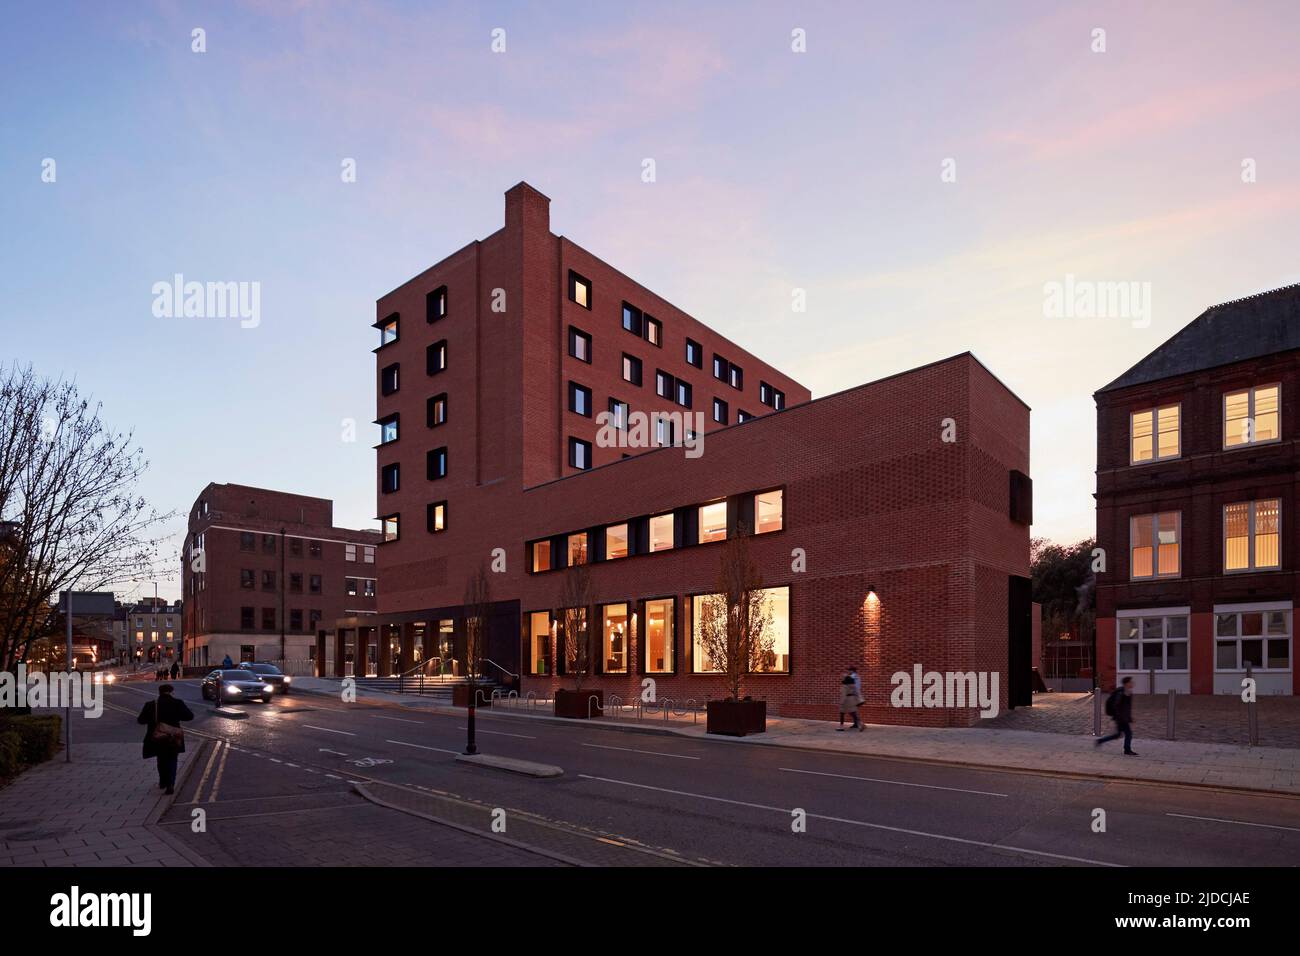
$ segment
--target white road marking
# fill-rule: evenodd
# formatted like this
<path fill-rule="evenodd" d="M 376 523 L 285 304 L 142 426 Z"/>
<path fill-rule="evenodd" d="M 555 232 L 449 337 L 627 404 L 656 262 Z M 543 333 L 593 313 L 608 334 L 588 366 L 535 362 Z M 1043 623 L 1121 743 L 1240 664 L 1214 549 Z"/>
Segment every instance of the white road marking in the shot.
<path fill-rule="evenodd" d="M 620 751 L 682 759 L 701 760 L 701 757 L 643 750 L 588 743 L 582 743 L 581 746 L 594 748 Z"/>
<path fill-rule="evenodd" d="M 426 722 L 403 718 L 397 718 L 378 715 L 369 715 L 374 719 L 378 719 L 416 724 L 423 724 Z"/>
<path fill-rule="evenodd" d="M 347 755 L 346 753 L 335 751 L 325 748 L 318 748 L 318 752 L 332 754 L 346 757 Z"/>
<path fill-rule="evenodd" d="M 278 763 L 282 763 L 282 761 L 278 758 L 271 757 L 270 760 L 273 762 Z"/>
<path fill-rule="evenodd" d="M 1008 794 L 924 784 L 832 773 L 781 767 L 779 771 L 830 777 L 868 782 L 962 793 L 995 797 L 1008 797 Z"/>
<path fill-rule="evenodd" d="M 314 725 L 309 725 L 303 724 L 302 726 L 306 728 L 314 729 L 325 732 L 342 735 L 352 736 L 356 736 L 356 733 L 326 728 Z"/>
<path fill-rule="evenodd" d="M 338 780 L 342 779 L 342 778 L 334 774 L 327 773 L 323 775 L 328 778 Z"/>
<path fill-rule="evenodd" d="M 476 733 L 512 737 L 535 740 L 537 738 L 533 736 L 503 732 L 493 731 L 480 728 L 476 728 Z M 457 729 L 463 730 L 467 730 L 467 726 L 461 726 Z"/>
<path fill-rule="evenodd" d="M 965 838 L 812 813 L 806 813 L 808 818 L 816 819 L 927 838 L 1054 859 L 1100 866 L 1119 868 L 1124 865 L 1102 861 Z M 580 778 L 710 801 L 780 813 L 789 817 L 789 809 L 664 788 L 584 774 L 578 774 Z"/>
<path fill-rule="evenodd" d="M 1300 832 L 1300 828 L 1227 819 L 1191 815 L 1170 812 L 1165 815 L 1180 818 L 1253 827 L 1275 829 L 1293 832 Z"/>
<path fill-rule="evenodd" d="M 392 740 L 387 740 L 387 743 L 394 744 L 443 753 L 455 755 L 460 755 L 460 751 L 449 750 L 402 741 Z"/>

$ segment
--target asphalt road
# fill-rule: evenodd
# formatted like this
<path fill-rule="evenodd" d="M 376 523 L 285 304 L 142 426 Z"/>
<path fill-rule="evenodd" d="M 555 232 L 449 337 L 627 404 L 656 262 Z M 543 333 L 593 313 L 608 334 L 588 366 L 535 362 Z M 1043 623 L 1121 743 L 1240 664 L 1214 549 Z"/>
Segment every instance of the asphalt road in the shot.
<path fill-rule="evenodd" d="M 563 777 L 536 779 L 456 762 L 466 739 L 464 715 L 402 710 L 302 693 L 238 706 L 250 716 L 239 722 L 215 715 L 192 680 L 175 686 L 196 713 L 189 740 L 210 739 L 164 822 L 215 863 L 462 863 L 467 858 L 490 864 L 553 865 L 563 861 L 618 865 L 875 866 L 1294 866 L 1300 859 L 1300 799 L 1193 788 L 1074 779 L 1042 773 L 992 771 L 602 729 L 596 722 L 564 724 L 479 714 L 478 745 L 483 752 L 561 766 Z M 148 683 L 117 685 L 108 692 L 109 704 L 133 714 L 154 691 Z M 368 802 L 356 794 L 357 782 L 380 801 L 455 824 L 456 830 Z M 187 824 L 197 807 L 224 824 L 195 834 Z M 1104 811 L 1105 831 L 1095 832 L 1096 812 Z M 268 852 L 266 832 L 283 836 Z"/>

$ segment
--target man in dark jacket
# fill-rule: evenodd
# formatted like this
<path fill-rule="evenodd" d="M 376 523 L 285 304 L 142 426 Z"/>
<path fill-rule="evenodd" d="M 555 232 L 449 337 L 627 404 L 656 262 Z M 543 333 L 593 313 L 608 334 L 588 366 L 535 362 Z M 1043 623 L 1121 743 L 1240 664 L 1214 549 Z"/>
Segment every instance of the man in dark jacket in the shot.
<path fill-rule="evenodd" d="M 137 720 L 138 723 L 147 726 L 143 744 L 143 759 L 156 758 L 159 778 L 159 787 L 169 794 L 173 794 L 179 754 L 185 750 L 184 737 L 180 727 L 181 722 L 194 719 L 194 715 L 185 703 L 173 695 L 174 687 L 170 684 L 163 684 L 159 689 L 159 697 L 154 701 L 146 702 Z M 160 724 L 164 725 L 164 733 L 156 734 Z M 166 729 L 170 728 L 176 732 L 168 735 Z"/>
<path fill-rule="evenodd" d="M 1098 738 L 1094 745 L 1098 747 L 1109 741 L 1124 737 L 1124 755 L 1137 755 L 1132 749 L 1132 678 L 1127 676 L 1122 679 L 1120 686 L 1113 691 L 1107 703 L 1107 710 L 1113 718 L 1116 726 L 1116 733 Z"/>

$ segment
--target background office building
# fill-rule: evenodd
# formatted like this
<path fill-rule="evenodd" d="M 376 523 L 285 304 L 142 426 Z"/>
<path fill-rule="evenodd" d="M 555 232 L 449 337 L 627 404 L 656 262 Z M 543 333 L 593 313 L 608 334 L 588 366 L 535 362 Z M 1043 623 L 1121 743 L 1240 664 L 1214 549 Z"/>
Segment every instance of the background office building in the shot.
<path fill-rule="evenodd" d="M 815 401 L 806 388 L 549 228 L 549 199 L 522 182 L 506 193 L 504 228 L 465 247 L 379 300 L 376 315 L 377 509 L 385 537 L 378 556 L 384 584 L 374 620 L 337 622 L 335 661 L 370 646 L 384 674 L 395 657 L 464 657 L 465 582 L 475 569 L 503 555 L 488 575 L 492 601 L 483 668 L 488 676 L 542 693 L 569 680 L 559 641 L 567 566 L 589 564 L 591 591 L 585 632 L 597 673 L 587 684 L 629 698 L 653 675 L 660 695 L 684 702 L 722 696 L 724 684 L 696 638 L 701 602 L 714 590 L 724 541 L 746 532 L 772 613 L 771 651 L 756 667 L 747 689 L 788 715 L 833 716 L 842 668 L 855 663 L 864 670 L 869 717 L 905 723 L 970 723 L 972 708 L 901 711 L 889 706 L 890 675 L 920 662 L 927 670 L 998 671 L 1005 707 L 1012 645 L 1029 679 L 1029 409 L 968 353 Z M 703 436 L 702 455 L 688 451 Z"/>
<path fill-rule="evenodd" d="M 235 662 L 250 660 L 281 662 L 292 673 L 309 673 L 316 668 L 317 633 L 341 618 L 374 614 L 378 587 L 377 532 L 334 527 L 332 500 L 239 485 L 211 483 L 202 490 L 190 512 L 182 562 L 184 604 L 185 664 L 216 665 L 227 655 Z"/>
<path fill-rule="evenodd" d="M 1300 286 L 1289 287 L 1212 307 L 1095 396 L 1098 418 L 1097 539 L 1107 558 L 1106 571 L 1097 577 L 1097 642 L 1102 685 L 1133 675 L 1139 689 L 1188 693 L 1240 693 L 1248 667 L 1260 694 L 1295 694 L 1299 686 L 1294 665 L 1293 620 L 1300 522 L 1295 521 L 1300 463 L 1295 440 L 1300 369 Z"/>

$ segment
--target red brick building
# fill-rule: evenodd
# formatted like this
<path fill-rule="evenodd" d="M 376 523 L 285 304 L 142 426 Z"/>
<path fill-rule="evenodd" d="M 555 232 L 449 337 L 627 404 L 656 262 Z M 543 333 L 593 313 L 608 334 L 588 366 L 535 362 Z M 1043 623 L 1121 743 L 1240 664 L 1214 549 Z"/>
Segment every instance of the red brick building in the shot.
<path fill-rule="evenodd" d="M 378 532 L 334 527 L 332 500 L 231 484 L 210 484 L 203 489 L 190 511 L 186 541 L 182 554 L 184 662 L 191 665 L 219 665 L 227 654 L 233 660 L 280 661 L 289 673 L 313 672 L 319 636 L 339 618 L 373 614 L 376 608 Z"/>
<path fill-rule="evenodd" d="M 549 228 L 549 200 L 522 182 L 506 193 L 505 227 L 465 247 L 379 300 L 377 499 L 386 539 L 378 551 L 384 584 L 375 621 L 339 621 L 333 646 L 317 650 L 342 675 L 349 647 L 375 644 L 380 673 L 432 656 L 464 671 L 464 585 L 475 568 L 488 564 L 493 607 L 485 654 L 488 675 L 521 679 L 523 692 L 544 692 L 565 679 L 556 643 L 566 565 L 588 563 L 593 593 L 587 616 L 597 675 L 587 683 L 631 699 L 652 676 L 659 696 L 701 702 L 724 691 L 693 639 L 696 609 L 717 578 L 722 541 L 748 528 L 774 613 L 772 653 L 747 688 L 788 714 L 833 716 L 842 668 L 860 665 L 872 719 L 963 724 L 975 719 L 969 707 L 902 711 L 889 705 L 890 675 L 921 663 L 926 670 L 997 672 L 1005 707 L 1011 633 L 1029 676 L 1028 531 L 1029 410 L 971 355 L 964 354 L 813 402 L 807 389 Z"/>
<path fill-rule="evenodd" d="M 1300 459 L 1296 428 L 1300 387 L 1300 285 L 1213 306 L 1118 379 L 1097 392 L 1097 540 L 1106 557 L 1106 570 L 1097 577 L 1097 653 L 1102 686 L 1111 686 L 1119 676 L 1133 676 L 1139 689 L 1186 693 L 1240 693 L 1248 665 L 1261 694 L 1294 694 L 1297 690 L 1292 633 L 1300 523 L 1294 520 Z"/>

